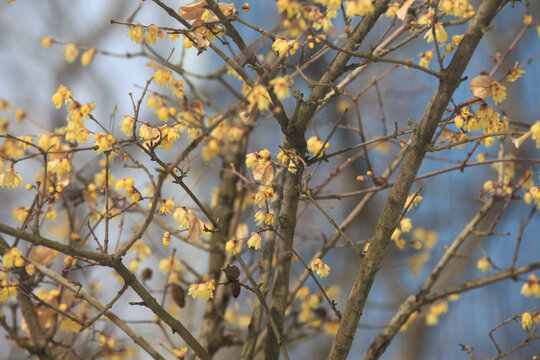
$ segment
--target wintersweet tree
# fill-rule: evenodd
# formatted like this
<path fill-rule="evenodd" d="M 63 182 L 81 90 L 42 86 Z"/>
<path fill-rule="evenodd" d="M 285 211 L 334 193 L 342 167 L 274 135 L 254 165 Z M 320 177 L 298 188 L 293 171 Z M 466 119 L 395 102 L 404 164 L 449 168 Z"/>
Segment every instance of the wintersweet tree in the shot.
<path fill-rule="evenodd" d="M 284 0 L 241 3 L 153 1 L 70 4 L 8 0 L 1 8 L 3 41 L 0 95 L 0 252 L 2 256 L 0 324 L 8 358 L 73 359 L 188 358 L 257 359 L 376 359 L 537 358 L 540 316 L 539 184 L 540 113 L 538 83 L 540 8 L 536 1 L 474 0 Z"/>

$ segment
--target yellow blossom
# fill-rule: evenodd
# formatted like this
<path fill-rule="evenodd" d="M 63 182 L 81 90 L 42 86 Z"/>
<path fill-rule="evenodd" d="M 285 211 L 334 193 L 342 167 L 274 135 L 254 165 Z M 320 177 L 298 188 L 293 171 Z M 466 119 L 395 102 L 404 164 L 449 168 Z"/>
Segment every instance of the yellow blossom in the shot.
<path fill-rule="evenodd" d="M 413 199 L 414 194 L 409 196 L 408 196 L 404 206 L 404 208 L 408 208 L 409 210 L 416 206 L 418 206 L 419 202 L 423 199 L 423 196 L 419 195 L 418 195 Z M 411 201 L 413 201 L 412 205 L 411 202 Z"/>
<path fill-rule="evenodd" d="M 488 257 L 484 256 L 477 261 L 477 268 L 483 272 L 488 271 L 491 269 L 492 265 L 491 261 Z"/>
<path fill-rule="evenodd" d="M 276 38 L 272 45 L 272 49 L 277 52 L 278 55 L 282 55 L 287 53 L 289 51 L 290 47 L 290 43 L 286 39 L 280 38 Z"/>
<path fill-rule="evenodd" d="M 212 138 L 206 144 L 201 150 L 201 156 L 205 162 L 208 162 L 220 153 L 220 149 L 219 144 L 217 140 Z"/>
<path fill-rule="evenodd" d="M 65 60 L 69 63 L 72 63 L 77 57 L 79 53 L 77 46 L 74 44 L 69 44 L 65 46 L 64 52 L 64 56 Z"/>
<path fill-rule="evenodd" d="M 46 219 L 51 220 L 56 220 L 58 216 L 56 211 L 54 209 L 48 208 L 45 215 Z"/>
<path fill-rule="evenodd" d="M 540 298 L 540 281 L 536 276 L 535 274 L 530 274 L 532 275 L 529 275 L 528 279 L 523 285 L 520 292 L 523 295 L 528 297 L 529 296 L 533 295 Z"/>
<path fill-rule="evenodd" d="M 522 320 L 521 323 L 522 327 L 524 330 L 528 330 L 531 328 L 532 324 L 532 317 L 530 313 L 528 312 L 524 312 L 521 316 Z"/>
<path fill-rule="evenodd" d="M 429 67 L 431 60 L 433 57 L 433 52 L 430 50 L 423 53 L 420 60 L 419 65 L 427 68 L 428 67 Z"/>
<path fill-rule="evenodd" d="M 188 348 L 187 347 L 183 347 L 179 349 L 173 349 L 172 351 L 174 356 L 175 356 L 179 359 L 184 359 L 184 358 L 187 353 Z"/>
<path fill-rule="evenodd" d="M 262 111 L 267 110 L 269 107 L 271 102 L 270 101 L 269 96 L 267 91 L 263 85 L 256 85 L 247 96 L 247 100 L 251 106 L 257 105 L 259 110 Z"/>
<path fill-rule="evenodd" d="M 533 21 L 533 16 L 530 14 L 528 14 L 524 16 L 523 24 L 526 26 L 528 26 L 532 25 Z"/>
<path fill-rule="evenodd" d="M 373 13 L 374 11 L 372 0 L 347 0 L 345 4 L 346 8 L 346 15 L 350 17 L 357 15 L 360 16 L 369 15 Z"/>
<path fill-rule="evenodd" d="M 259 233 L 252 232 L 250 237 L 247 243 L 248 247 L 252 247 L 256 250 L 260 249 L 261 247 L 261 237 L 259 234 Z"/>
<path fill-rule="evenodd" d="M 147 32 L 145 37 L 145 41 L 147 44 L 151 44 L 151 43 L 155 45 L 157 40 L 158 34 L 160 30 L 159 29 L 155 24 L 151 24 L 151 25 L 147 27 Z"/>
<path fill-rule="evenodd" d="M 135 126 L 135 120 L 132 116 L 124 115 L 123 114 L 124 118 L 121 122 L 120 120 L 121 131 L 127 136 L 131 136 L 133 132 L 133 130 Z"/>
<path fill-rule="evenodd" d="M 171 213 L 174 209 L 174 202 L 173 198 L 172 198 L 163 199 L 163 200 L 159 210 L 159 214 L 167 214 Z"/>
<path fill-rule="evenodd" d="M 233 254 L 237 254 L 241 251 L 243 243 L 243 240 L 238 240 L 232 239 L 228 241 L 227 241 L 225 245 L 225 247 L 226 251 L 230 252 Z"/>
<path fill-rule="evenodd" d="M 532 139 L 536 141 L 536 147 L 539 148 L 540 148 L 540 121 L 536 121 L 530 128 L 530 131 L 532 135 Z"/>
<path fill-rule="evenodd" d="M 171 233 L 169 232 L 165 232 L 162 239 L 162 242 L 164 246 L 169 246 L 171 241 Z"/>
<path fill-rule="evenodd" d="M 268 226 L 273 225 L 273 215 L 269 213 L 267 213 L 263 210 L 259 210 L 254 216 L 256 226 L 260 226 L 264 221 Z"/>
<path fill-rule="evenodd" d="M 192 296 L 194 299 L 198 297 L 206 301 L 209 299 L 214 297 L 214 294 L 215 286 L 213 282 L 206 282 L 204 283 L 194 284 L 190 285 L 189 289 L 188 290 L 188 295 Z"/>
<path fill-rule="evenodd" d="M 321 278 L 324 277 L 328 276 L 330 269 L 330 267 L 323 262 L 320 258 L 316 258 L 318 259 L 315 259 L 311 262 L 310 267 L 311 270 L 316 272 Z"/>
<path fill-rule="evenodd" d="M 131 26 L 129 32 L 128 30 L 128 35 L 132 41 L 135 41 L 139 45 L 142 41 L 144 37 L 144 30 L 141 24 L 136 26 Z"/>
<path fill-rule="evenodd" d="M 8 168 L 3 171 L 0 175 L 0 186 L 10 188 L 8 189 L 13 189 L 16 187 L 21 187 L 22 185 L 23 178 L 15 171 L 13 165 L 10 165 Z"/>
<path fill-rule="evenodd" d="M 328 148 L 330 144 L 326 143 L 326 144 L 316 136 L 312 136 L 314 137 L 310 137 L 307 141 L 307 149 L 312 153 L 315 158 L 315 156 L 319 157 L 323 156 L 324 152 L 324 150 Z M 324 144 L 324 149 L 323 147 Z"/>
<path fill-rule="evenodd" d="M 92 48 L 84 52 L 81 58 L 81 62 L 84 67 L 89 66 L 93 60 L 94 56 L 96 52 L 96 49 Z"/>
<path fill-rule="evenodd" d="M 277 98 L 280 100 L 284 99 L 290 96 L 290 93 L 288 85 L 288 79 L 285 77 L 281 77 L 279 76 L 269 82 L 269 84 L 273 86 L 273 90 Z"/>
<path fill-rule="evenodd" d="M 503 101 L 506 97 L 506 87 L 502 85 L 496 81 L 493 81 L 491 85 L 492 96 L 495 104 L 497 104 Z"/>
<path fill-rule="evenodd" d="M 53 95 L 51 99 L 53 103 L 54 103 L 56 108 L 60 108 L 62 105 L 63 100 L 64 101 L 66 105 L 67 104 L 72 101 L 71 98 L 72 94 L 70 90 L 66 87 L 62 85 L 60 85 L 57 90 Z"/>
<path fill-rule="evenodd" d="M 431 305 L 426 316 L 426 324 L 429 325 L 434 325 L 438 324 L 440 315 L 446 313 L 448 309 L 448 304 L 445 300 L 441 300 Z"/>
<path fill-rule="evenodd" d="M 175 95 L 179 98 L 183 98 L 184 96 L 183 85 L 183 81 L 181 80 L 174 80 L 171 86 L 174 95 Z"/>
<path fill-rule="evenodd" d="M 442 43 L 446 42 L 447 38 L 447 34 L 442 24 L 440 23 L 435 23 L 434 27 L 435 31 L 435 36 L 438 42 L 442 44 Z M 427 38 L 427 42 L 429 43 L 433 42 L 434 39 L 433 28 L 430 28 L 426 33 L 423 38 Z"/>
<path fill-rule="evenodd" d="M 520 78 L 525 71 L 521 69 L 518 68 L 519 61 L 518 63 L 517 60 L 513 68 L 509 70 L 509 72 L 506 78 L 507 81 L 510 82 L 514 82 L 519 78 Z"/>
<path fill-rule="evenodd" d="M 42 38 L 41 42 L 41 46 L 46 49 L 50 47 L 53 43 L 54 41 L 51 36 L 46 36 Z"/>
<path fill-rule="evenodd" d="M 71 164 L 67 157 L 60 157 L 62 158 L 57 158 L 48 162 L 47 165 L 47 171 L 57 174 L 57 175 L 61 175 L 71 170 Z"/>
<path fill-rule="evenodd" d="M 94 137 L 95 141 L 93 145 L 98 147 L 95 151 L 98 153 L 108 150 L 115 142 L 115 140 L 114 136 L 110 134 L 106 134 L 102 132 L 100 132 L 94 135 Z"/>
<path fill-rule="evenodd" d="M 159 265 L 159 270 L 164 274 L 166 274 L 170 272 L 180 272 L 182 269 L 180 262 L 175 258 L 169 257 L 168 258 L 164 258 L 160 260 Z"/>

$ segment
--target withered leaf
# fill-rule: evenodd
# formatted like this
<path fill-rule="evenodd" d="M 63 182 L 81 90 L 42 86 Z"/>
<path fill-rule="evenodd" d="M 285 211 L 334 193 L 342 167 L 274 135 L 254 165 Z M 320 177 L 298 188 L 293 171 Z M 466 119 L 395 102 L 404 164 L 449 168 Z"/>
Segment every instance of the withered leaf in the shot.
<path fill-rule="evenodd" d="M 483 99 L 488 97 L 492 95 L 492 79 L 487 75 L 481 75 L 472 79 L 470 83 L 470 89 L 471 93 L 475 96 Z"/>

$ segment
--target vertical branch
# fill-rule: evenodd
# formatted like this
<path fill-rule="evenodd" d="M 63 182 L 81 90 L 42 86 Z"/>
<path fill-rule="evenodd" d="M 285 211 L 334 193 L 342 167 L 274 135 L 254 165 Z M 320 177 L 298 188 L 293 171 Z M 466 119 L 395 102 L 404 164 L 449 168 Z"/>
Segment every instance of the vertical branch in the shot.
<path fill-rule="evenodd" d="M 443 73 L 439 85 L 426 110 L 418 127 L 413 134 L 410 147 L 376 227 L 370 247 L 361 264 L 354 282 L 344 311 L 344 315 L 335 338 L 329 358 L 334 359 L 342 359 L 346 358 L 350 350 L 364 306 L 390 240 L 396 222 L 400 215 L 419 168 L 425 156 L 425 146 L 430 143 L 437 126 L 455 90 L 460 84 L 462 75 L 487 27 L 505 0 L 484 0 L 480 6 L 453 58 L 448 68 Z"/>
<path fill-rule="evenodd" d="M 279 221 L 282 236 L 285 241 L 279 241 L 278 246 L 274 284 L 272 292 L 272 299 L 271 314 L 278 328 L 279 333 L 283 333 L 284 320 L 289 287 L 291 260 L 293 254 L 292 249 L 296 224 L 296 215 L 298 207 L 298 201 L 300 194 L 300 183 L 303 169 L 298 169 L 297 173 L 293 174 L 287 171 L 285 175 L 285 182 L 283 192 L 283 199 L 282 212 Z M 267 360 L 279 359 L 279 347 L 277 343 L 277 338 L 269 327 L 264 352 Z M 305 152 L 296 150 L 298 154 L 302 154 Z"/>
<path fill-rule="evenodd" d="M 274 253 L 276 233 L 269 231 L 264 234 L 265 241 L 262 249 L 261 262 L 259 269 L 259 284 L 261 284 L 260 290 L 264 297 L 270 289 L 269 283 L 272 267 L 272 261 Z M 256 303 L 253 310 L 245 342 L 242 351 L 241 360 L 253 359 L 257 339 L 261 330 L 261 324 L 263 312 L 263 303 Z M 286 168 L 282 167 L 278 171 L 274 180 L 274 200 L 271 204 L 270 211 L 274 219 L 278 218 L 280 209 L 282 204 L 283 194 L 283 185 L 285 177 Z M 279 226 L 276 223 L 276 228 Z"/>
<path fill-rule="evenodd" d="M 108 253 L 109 231 L 109 156 L 110 152 L 106 150 L 105 154 L 106 158 L 105 175 L 105 227 L 104 250 L 103 248 L 104 253 Z"/>
<path fill-rule="evenodd" d="M 236 199 L 237 191 L 236 187 L 238 180 L 238 176 L 233 172 L 225 171 L 221 171 L 220 178 L 221 180 L 218 191 L 217 202 L 212 212 L 213 217 L 219 220 L 219 232 L 212 233 L 210 244 L 211 247 L 208 274 L 218 282 L 226 282 L 225 274 L 221 270 L 231 258 L 223 251 L 224 243 L 228 239 L 230 228 L 230 223 L 234 213 L 234 204 Z M 224 322 L 223 316 L 230 297 L 226 286 L 221 286 L 216 289 L 213 301 L 207 303 L 199 334 L 199 340 L 212 356 L 222 345 L 224 340 L 223 338 Z M 223 156 L 222 165 L 223 168 L 230 168 L 239 169 L 245 156 L 244 146 L 241 141 L 233 143 L 226 144 L 222 152 Z"/>

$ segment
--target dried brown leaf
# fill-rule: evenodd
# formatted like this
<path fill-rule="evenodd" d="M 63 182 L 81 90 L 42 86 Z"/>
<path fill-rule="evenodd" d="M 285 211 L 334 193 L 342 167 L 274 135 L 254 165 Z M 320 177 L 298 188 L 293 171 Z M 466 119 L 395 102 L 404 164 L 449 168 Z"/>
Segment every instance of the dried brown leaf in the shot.
<path fill-rule="evenodd" d="M 470 89 L 471 93 L 475 96 L 483 99 L 488 97 L 492 95 L 492 79 L 487 75 L 481 75 L 472 79 L 470 83 Z"/>
<path fill-rule="evenodd" d="M 188 229 L 189 227 L 188 236 L 188 241 L 193 242 L 194 242 L 198 241 L 202 233 L 204 228 L 204 224 L 203 223 L 196 215 L 193 210 L 188 210 L 187 218 L 188 220 Z"/>
<path fill-rule="evenodd" d="M 272 181 L 274 176 L 273 167 L 271 162 L 265 162 L 254 167 L 253 172 L 254 179 L 259 181 L 264 185 L 269 185 Z"/>

